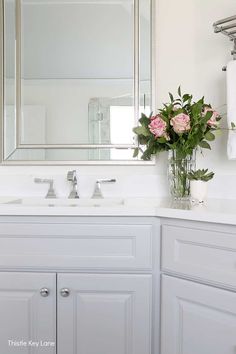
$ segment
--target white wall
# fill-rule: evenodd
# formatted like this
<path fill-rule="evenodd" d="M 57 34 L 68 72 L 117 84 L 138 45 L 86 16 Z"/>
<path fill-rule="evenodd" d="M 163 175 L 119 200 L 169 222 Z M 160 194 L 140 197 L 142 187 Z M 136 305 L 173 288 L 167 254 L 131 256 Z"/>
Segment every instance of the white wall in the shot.
<path fill-rule="evenodd" d="M 220 70 L 230 59 L 231 42 L 220 34 L 214 34 L 212 26 L 213 22 L 224 17 L 234 15 L 236 11 L 235 0 L 158 0 L 157 13 L 157 55 L 156 59 L 157 67 L 157 99 L 158 105 L 168 99 L 167 95 L 168 91 L 175 91 L 180 83 L 184 91 L 193 93 L 197 97 L 205 95 L 206 99 L 222 112 L 226 112 L 225 84 L 226 74 Z M 95 166 L 78 166 L 81 183 L 81 191 L 83 195 L 91 193 L 93 181 L 99 176 L 114 177 L 118 178 L 117 186 L 105 186 L 105 195 L 128 195 L 162 195 L 167 193 L 166 174 L 166 156 L 163 152 L 158 158 L 155 166 L 134 167 L 130 166 L 107 166 L 103 167 Z M 236 177 L 236 161 L 227 161 L 226 150 L 226 135 L 224 132 L 212 146 L 212 151 L 204 153 L 204 157 L 198 157 L 198 167 L 208 167 L 216 172 L 216 176 L 211 185 L 210 195 L 214 196 L 236 197 L 236 189 L 230 189 Z M 11 191 L 18 192 L 34 190 L 38 191 L 39 186 L 33 186 L 32 176 L 39 175 L 56 175 L 58 189 L 61 194 L 66 193 L 65 174 L 69 167 L 1 167 L 0 193 L 6 192 L 6 180 L 11 184 Z M 16 174 L 29 175 L 23 183 L 17 182 Z"/>
<path fill-rule="evenodd" d="M 232 43 L 226 37 L 221 34 L 215 34 L 213 30 L 212 24 L 219 19 L 236 14 L 236 5 L 235 0 L 181 0 L 177 1 L 173 0 L 159 0 L 157 10 L 157 75 L 158 89 L 157 96 L 158 104 L 166 100 L 168 91 L 176 91 L 177 87 L 181 84 L 183 90 L 194 94 L 197 99 L 204 95 L 207 101 L 222 113 L 226 113 L 226 73 L 222 72 L 222 68 L 231 58 L 230 52 L 232 48 Z M 226 150 L 226 131 L 219 136 L 211 152 L 204 152 L 204 158 L 199 160 L 199 164 L 208 166 L 221 174 L 236 173 L 236 161 L 227 161 Z M 223 125 L 225 121 L 225 115 Z"/>

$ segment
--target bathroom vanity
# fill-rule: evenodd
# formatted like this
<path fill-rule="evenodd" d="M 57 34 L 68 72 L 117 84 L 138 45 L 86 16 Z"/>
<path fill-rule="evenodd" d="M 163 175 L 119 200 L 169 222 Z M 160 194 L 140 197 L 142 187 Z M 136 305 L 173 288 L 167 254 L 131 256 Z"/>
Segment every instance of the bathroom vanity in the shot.
<path fill-rule="evenodd" d="M 5 329 L 0 331 L 1 353 L 7 354 L 19 353 L 19 347 L 10 345 L 8 340 L 17 341 L 24 339 L 28 344 L 30 340 L 36 343 L 42 341 L 55 344 L 31 348 L 31 353 L 77 353 L 150 354 L 153 348 L 152 331 L 158 333 L 159 299 L 159 221 L 153 218 L 111 217 L 29 217 L 25 216 L 5 217 L 1 216 L 0 221 L 0 264 L 1 268 L 0 279 L 0 327 Z M 29 353 L 28 345 L 21 349 L 21 353 Z M 57 352 L 55 345 L 57 341 Z"/>
<path fill-rule="evenodd" d="M 61 208 L 40 207 L 36 213 L 30 208 L 32 215 L 27 215 L 25 206 L 7 206 L 1 214 L 6 213 L 11 207 L 15 215 L 0 215 L 0 313 L 0 334 L 1 352 L 12 354 L 19 353 L 19 347 L 9 344 L 8 340 L 16 341 L 25 340 L 28 344 L 31 339 L 35 344 L 30 353 L 71 354 L 172 354 L 182 353 L 195 354 L 234 354 L 236 345 L 236 278 L 235 273 L 236 251 L 236 226 L 232 215 L 227 214 L 228 225 L 217 218 L 216 212 L 211 213 L 160 207 L 147 207 L 138 208 L 123 206 L 123 216 L 121 207 L 81 208 L 79 213 L 78 208 L 64 209 L 64 216 Z M 25 348 L 21 347 L 21 353 L 29 353 L 29 343 Z M 46 210 L 52 214 L 46 217 Z M 77 211 L 77 215 L 68 215 Z"/>
<path fill-rule="evenodd" d="M 209 36 L 209 23 L 202 24 L 202 13 L 211 15 L 215 10 L 214 1 L 201 9 L 200 5 L 170 4 L 165 1 L 148 0 L 94 1 L 45 1 L 0 0 L 0 163 L 6 167 L 22 165 L 19 178 L 9 169 L 1 181 L 1 186 L 9 185 L 9 192 L 18 194 L 13 198 L 0 199 L 0 354 L 236 354 L 236 201 L 214 201 L 206 206 L 185 208 L 149 199 L 102 198 L 100 183 L 115 181 L 105 177 L 115 170 L 104 170 L 103 165 L 123 165 L 118 174 L 122 178 L 128 165 L 153 165 L 153 169 L 147 171 L 129 170 L 128 185 L 120 181 L 115 194 L 111 192 L 106 195 L 164 195 L 166 183 L 161 161 L 157 172 L 154 161 L 143 161 L 132 155 L 137 145 L 132 131 L 142 113 L 156 112 L 155 102 L 163 97 L 166 78 L 166 71 L 171 75 L 171 83 L 179 82 L 180 73 L 188 75 L 194 91 L 198 91 L 196 73 L 209 73 L 201 83 L 201 88 L 206 86 L 206 95 L 214 96 L 218 107 L 225 109 L 224 91 L 218 90 L 216 82 L 223 82 L 220 74 L 212 81 L 217 62 L 213 65 L 210 59 L 196 66 L 196 58 L 206 58 L 207 53 L 217 57 L 219 65 L 224 59 L 219 52 L 205 49 L 215 47 Z M 52 181 L 44 176 L 57 174 L 59 170 L 49 171 L 48 167 L 55 165 L 95 165 L 101 165 L 96 171 L 86 170 L 83 177 L 87 185 L 81 195 L 95 198 L 78 199 L 76 171 L 68 171 L 66 182 L 64 176 L 58 179 L 61 198 L 56 199 Z M 183 38 L 195 55 L 187 55 L 184 62 L 181 47 L 169 45 L 173 32 L 176 38 Z M 210 164 L 226 173 L 221 142 Z M 48 193 L 32 188 L 34 173 L 38 184 L 49 184 Z M 94 174 L 104 178 L 97 180 L 93 195 L 87 186 L 94 181 Z M 168 63 L 175 52 L 175 66 L 171 73 Z M 178 12 L 185 15 L 184 26 L 179 26 Z M 27 196 L 45 194 L 47 198 L 18 196 L 25 191 Z M 224 180 L 220 180 L 221 195 L 225 195 Z M 30 170 L 33 165 L 45 166 L 44 170 Z M 232 175 L 232 184 L 228 186 L 227 195 L 235 188 Z M 68 182 L 72 182 L 72 190 L 67 195 L 66 190 Z M 157 97 L 154 90 L 158 78 Z M 232 174 L 232 165 L 227 169 Z M 23 175 L 26 182 L 20 183 Z M 128 191 L 133 184 L 133 192 Z"/>

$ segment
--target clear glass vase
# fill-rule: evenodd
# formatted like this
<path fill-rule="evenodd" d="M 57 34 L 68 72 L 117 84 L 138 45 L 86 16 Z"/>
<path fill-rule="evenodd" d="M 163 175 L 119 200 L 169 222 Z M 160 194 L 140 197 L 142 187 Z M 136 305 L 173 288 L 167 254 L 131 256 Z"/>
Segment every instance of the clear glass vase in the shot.
<path fill-rule="evenodd" d="M 169 186 L 171 197 L 175 200 L 181 200 L 179 201 L 189 200 L 190 194 L 190 182 L 188 178 L 187 179 L 187 174 L 192 170 L 196 170 L 196 151 L 194 150 L 192 154 L 187 156 L 177 150 L 170 150 L 168 158 L 168 176 Z"/>

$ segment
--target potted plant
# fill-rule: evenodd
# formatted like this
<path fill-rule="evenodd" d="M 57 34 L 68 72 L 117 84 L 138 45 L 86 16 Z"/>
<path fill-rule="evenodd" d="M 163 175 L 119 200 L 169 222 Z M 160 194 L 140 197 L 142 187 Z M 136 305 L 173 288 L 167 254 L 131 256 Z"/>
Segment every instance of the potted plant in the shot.
<path fill-rule="evenodd" d="M 195 169 L 195 150 L 197 147 L 211 149 L 210 144 L 215 138 L 214 132 L 219 129 L 219 123 L 221 116 L 212 108 L 210 104 L 206 104 L 203 97 L 199 100 L 195 102 L 192 95 L 188 94 L 182 94 L 179 86 L 178 91 L 178 97 L 176 98 L 169 92 L 170 102 L 165 104 L 159 111 L 157 115 L 151 113 L 149 117 L 143 114 L 139 120 L 139 125 L 132 130 L 137 134 L 138 146 L 134 151 L 134 158 L 140 153 L 143 160 L 150 160 L 152 156 L 163 151 L 169 151 L 168 175 L 169 179 L 170 193 L 174 199 L 188 199 L 190 191 L 190 184 L 187 175 L 190 171 Z"/>
<path fill-rule="evenodd" d="M 214 173 L 212 172 L 208 172 L 208 169 L 199 169 L 195 171 L 191 171 L 187 176 L 190 181 L 190 192 L 191 196 L 194 201 L 199 201 L 197 202 L 202 203 L 206 200 L 207 194 L 207 182 L 213 178 L 214 177 Z"/>

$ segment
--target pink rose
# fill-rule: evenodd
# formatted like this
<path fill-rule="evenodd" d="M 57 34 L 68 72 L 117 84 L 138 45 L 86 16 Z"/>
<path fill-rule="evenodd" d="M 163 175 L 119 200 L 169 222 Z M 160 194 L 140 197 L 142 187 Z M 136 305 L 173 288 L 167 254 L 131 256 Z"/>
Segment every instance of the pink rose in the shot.
<path fill-rule="evenodd" d="M 156 116 L 151 116 L 150 119 L 151 121 L 154 120 L 159 117 L 160 119 L 161 117 L 161 115 L 154 115 Z"/>
<path fill-rule="evenodd" d="M 190 130 L 190 118 L 187 114 L 181 113 L 171 118 L 170 123 L 173 127 L 174 131 L 178 134 L 181 134 L 186 132 Z"/>
<path fill-rule="evenodd" d="M 166 122 L 162 119 L 160 115 L 156 115 L 156 116 L 151 117 L 151 122 L 148 127 L 153 135 L 157 138 L 161 137 L 165 137 L 167 136 L 166 131 L 166 126 L 167 128 Z"/>
<path fill-rule="evenodd" d="M 213 128 L 218 126 L 219 122 L 215 119 L 218 118 L 220 116 L 218 112 L 209 107 L 205 107 L 203 112 L 203 116 L 205 116 L 207 112 L 212 112 L 212 116 L 211 117 L 207 122 L 208 126 L 213 127 Z"/>

